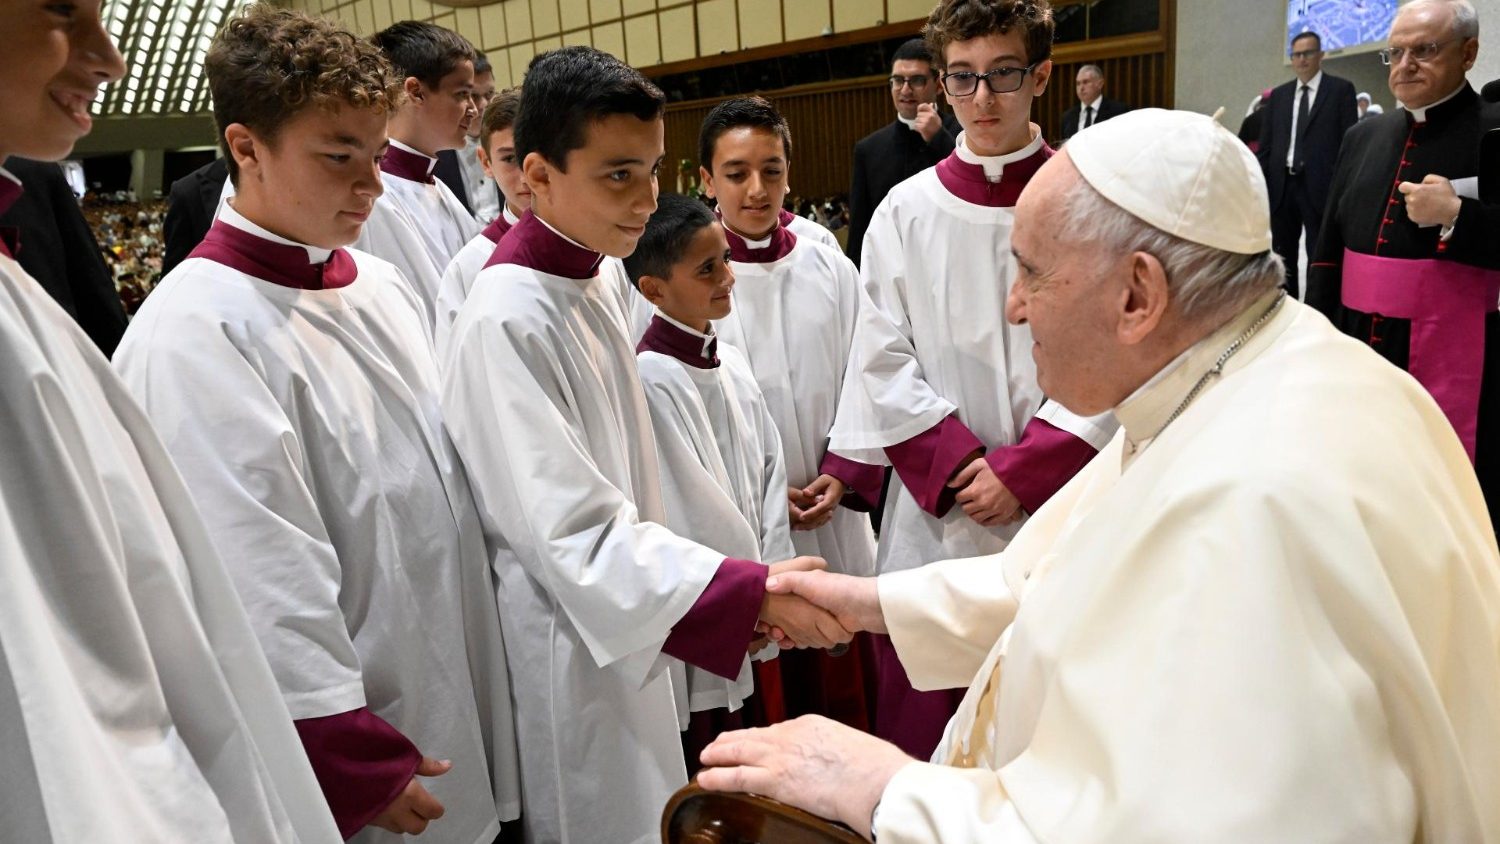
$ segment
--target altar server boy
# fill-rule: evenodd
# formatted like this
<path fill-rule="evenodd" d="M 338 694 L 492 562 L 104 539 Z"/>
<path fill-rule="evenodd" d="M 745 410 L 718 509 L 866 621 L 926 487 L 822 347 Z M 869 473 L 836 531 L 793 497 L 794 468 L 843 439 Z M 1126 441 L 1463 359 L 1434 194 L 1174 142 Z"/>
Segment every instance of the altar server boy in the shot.
<path fill-rule="evenodd" d="M 437 295 L 435 335 L 440 356 L 445 348 L 452 324 L 476 277 L 492 254 L 497 243 L 530 207 L 531 193 L 525 182 L 515 155 L 513 126 L 519 107 L 521 92 L 518 86 L 497 93 L 481 116 L 478 155 L 485 174 L 497 182 L 502 199 L 500 214 L 460 250 L 448 264 L 441 279 Z"/>
<path fill-rule="evenodd" d="M 1047 0 L 941 0 L 923 30 L 950 102 L 964 130 L 949 158 L 894 187 L 875 211 L 864 240 L 860 270 L 865 292 L 856 358 L 860 365 L 832 435 L 832 448 L 855 459 L 892 464 L 895 471 L 883 515 L 877 567 L 881 573 L 914 568 L 936 560 L 996 553 L 1004 548 L 1027 514 L 1033 513 L 1107 443 L 1117 424 L 1109 414 L 1083 419 L 1044 397 L 1037 381 L 1029 325 L 1007 324 L 1003 311 L 1015 275 L 1009 240 L 1016 200 L 1031 177 L 1052 153 L 1029 114 L 1050 80 L 1054 20 Z M 880 674 L 877 733 L 922 759 L 931 754 L 962 692 L 914 692 L 887 638 L 876 637 Z"/>
<path fill-rule="evenodd" d="M 384 189 L 354 247 L 396 264 L 419 295 L 431 326 L 435 316 L 435 301 L 442 272 L 462 247 L 482 228 L 448 186 L 433 176 L 439 151 L 463 148 L 470 123 L 479 118 L 472 95 L 476 51 L 461 35 L 431 23 L 403 20 L 375 34 L 371 39 L 395 69 L 404 95 L 389 119 L 389 146 L 379 164 Z"/>
<path fill-rule="evenodd" d="M 116 368 L 155 424 L 209 522 L 211 537 L 229 568 L 342 833 L 362 841 L 392 840 L 432 825 L 430 841 L 488 844 L 519 810 L 513 726 L 504 649 L 480 522 L 463 471 L 440 423 L 436 363 L 420 303 L 392 264 L 348 248 L 381 191 L 378 163 L 386 147 L 386 119 L 402 88 L 374 47 L 322 19 L 259 4 L 225 25 L 205 60 L 221 142 L 237 190 L 198 248 L 162 282 L 133 321 L 115 356 Z"/>
<path fill-rule="evenodd" d="M 0 754 L 0 839 L 17 842 L 260 842 L 334 844 L 340 839 L 270 671 L 192 497 L 145 416 L 89 338 L 14 258 L 21 248 L 12 229 L 0 228 Z M 0 212 L 13 206 L 23 188 L 3 167 L 9 156 L 61 160 L 90 128 L 89 106 L 100 86 L 122 78 L 126 66 L 100 21 L 100 0 L 56 4 L 27 0 L 0 0 L 9 43 L 0 64 Z"/>
<path fill-rule="evenodd" d="M 686 780 L 669 666 L 672 656 L 728 679 L 739 676 L 758 621 L 782 628 L 799 644 L 825 648 L 849 637 L 832 617 L 803 603 L 786 603 L 764 592 L 768 566 L 705 547 L 668 531 L 650 417 L 627 328 L 619 280 L 600 272 L 633 251 L 656 205 L 656 174 L 663 156 L 663 93 L 624 62 L 589 47 L 566 47 L 534 58 L 525 79 L 514 141 L 533 195 L 532 208 L 500 242 L 454 323 L 444 366 L 444 413 L 475 490 L 493 551 L 512 667 L 520 743 L 528 841 L 633 843 L 658 841 L 661 806 Z"/>
<path fill-rule="evenodd" d="M 848 460 L 829 450 L 829 433 L 836 421 L 858 319 L 860 292 L 857 270 L 841 251 L 796 233 L 782 223 L 780 209 L 788 188 L 792 140 L 787 122 L 765 98 L 730 99 L 711 110 L 701 126 L 699 144 L 702 182 L 722 217 L 736 279 L 733 310 L 715 323 L 721 339 L 746 357 L 774 418 L 786 457 L 788 483 L 784 506 L 789 512 L 797 553 L 824 557 L 832 570 L 864 577 L 875 572 L 875 546 L 866 512 L 878 503 L 884 472 L 882 467 Z M 861 728 L 868 727 L 861 656 L 858 650 L 837 660 L 816 652 L 788 654 L 782 665 L 789 715 L 821 713 Z"/>
<path fill-rule="evenodd" d="M 722 226 L 703 203 L 678 194 L 663 195 L 634 253 L 623 262 L 632 282 L 657 311 L 635 350 L 656 439 L 667 528 L 725 554 L 752 560 L 780 560 L 794 555 L 786 503 L 786 476 L 780 436 L 747 361 L 738 349 L 719 343 L 711 322 L 729 315 L 735 279 Z M 714 715 L 713 710 L 739 711 L 755 687 L 748 659 L 732 681 L 690 665 L 677 700 L 694 714 L 685 742 L 689 767 L 696 767 L 697 751 L 718 733 L 709 727 L 734 727 L 742 721 Z M 774 656 L 774 646 L 759 651 L 758 657 Z"/>

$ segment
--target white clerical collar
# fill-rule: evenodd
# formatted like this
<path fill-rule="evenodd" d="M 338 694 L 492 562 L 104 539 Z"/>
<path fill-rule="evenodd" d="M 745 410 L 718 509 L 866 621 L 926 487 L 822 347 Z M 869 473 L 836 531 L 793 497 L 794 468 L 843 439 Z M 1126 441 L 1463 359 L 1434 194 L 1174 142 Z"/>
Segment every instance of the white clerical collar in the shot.
<path fill-rule="evenodd" d="M 657 306 L 654 314 L 666 322 L 704 342 L 704 348 L 707 349 L 708 345 L 716 336 L 712 329 L 711 322 L 709 332 L 705 333 L 677 320 L 666 313 Z"/>
<path fill-rule="evenodd" d="M 1438 100 L 1425 106 L 1413 108 L 1397 103 L 1409 112 L 1416 123 L 1425 123 L 1428 110 L 1441 105 L 1457 96 L 1464 90 L 1467 85 L 1466 79 L 1454 91 Z"/>
<path fill-rule="evenodd" d="M 509 225 L 513 226 L 519 222 L 519 216 L 511 211 L 508 202 L 503 202 L 501 212 L 504 219 Z"/>
<path fill-rule="evenodd" d="M 897 120 L 908 128 L 916 132 L 916 122 L 915 118 L 908 119 L 908 118 L 901 116 L 898 112 L 897 116 Z"/>
<path fill-rule="evenodd" d="M 1228 346 L 1266 315 L 1273 304 L 1279 302 L 1281 291 L 1277 290 L 1265 294 L 1233 318 L 1182 352 L 1124 400 L 1113 411 L 1125 433 L 1124 461 L 1128 464 L 1135 455 L 1147 447 L 1171 420 L 1195 385 L 1223 354 Z"/>
<path fill-rule="evenodd" d="M 234 207 L 232 201 L 226 201 L 221 205 L 217 219 L 240 230 L 275 243 L 301 247 L 306 251 L 310 264 L 323 264 L 328 260 L 333 250 L 318 247 L 298 242 L 276 234 L 251 221 L 238 212 Z"/>
<path fill-rule="evenodd" d="M 11 173 L 2 166 L 0 166 L 0 176 L 20 187 L 24 187 L 24 186 L 20 179 Z"/>
<path fill-rule="evenodd" d="M 580 249 L 599 254 L 598 252 L 574 240 L 561 232 L 533 211 L 535 218 L 544 226 L 566 242 Z"/>
<path fill-rule="evenodd" d="M 415 155 L 420 156 L 428 161 L 428 172 L 431 173 L 437 162 L 437 158 L 422 152 L 394 138 L 389 138 L 389 145 Z"/>
<path fill-rule="evenodd" d="M 955 144 L 955 151 L 960 160 L 968 164 L 981 166 L 988 182 L 999 182 L 1005 165 L 1029 158 L 1040 150 L 1044 142 L 1038 126 L 1032 125 L 1028 128 L 1033 131 L 1033 137 L 1027 145 L 1016 151 L 995 156 L 980 156 L 968 148 L 965 131 L 960 133 Z"/>

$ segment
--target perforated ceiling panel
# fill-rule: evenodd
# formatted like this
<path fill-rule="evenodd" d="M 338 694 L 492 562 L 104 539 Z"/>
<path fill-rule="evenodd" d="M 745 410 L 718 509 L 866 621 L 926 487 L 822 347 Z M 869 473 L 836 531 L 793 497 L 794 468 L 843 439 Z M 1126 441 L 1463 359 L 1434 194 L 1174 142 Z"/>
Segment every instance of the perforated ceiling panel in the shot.
<path fill-rule="evenodd" d="M 126 78 L 108 87 L 93 108 L 96 115 L 113 116 L 163 115 L 203 113 L 209 109 L 209 90 L 203 72 L 203 59 L 213 36 L 235 5 L 235 0 L 105 0 L 103 12 L 106 27 L 124 57 L 128 70 Z"/>

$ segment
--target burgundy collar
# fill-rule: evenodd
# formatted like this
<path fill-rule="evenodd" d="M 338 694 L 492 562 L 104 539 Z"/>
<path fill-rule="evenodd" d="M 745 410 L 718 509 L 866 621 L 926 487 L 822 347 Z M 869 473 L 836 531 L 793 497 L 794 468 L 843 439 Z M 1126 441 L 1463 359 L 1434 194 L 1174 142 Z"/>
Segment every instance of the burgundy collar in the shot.
<path fill-rule="evenodd" d="M 322 264 L 311 264 L 305 247 L 275 242 L 243 230 L 220 219 L 214 222 L 200 243 L 188 256 L 204 258 L 263 280 L 294 289 L 316 290 L 342 288 L 356 281 L 357 265 L 346 249 L 334 249 L 327 262 Z"/>
<path fill-rule="evenodd" d="M 8 211 L 23 194 L 23 186 L 8 173 L 0 170 L 0 214 Z M 0 252 L 13 259 L 19 252 L 20 247 L 19 238 L 20 233 L 19 227 L 9 226 L 0 226 Z"/>
<path fill-rule="evenodd" d="M 780 210 L 778 217 L 779 222 L 782 227 L 787 227 L 796 216 L 790 211 L 784 208 Z"/>
<path fill-rule="evenodd" d="M 989 182 L 981 165 L 963 161 L 956 150 L 936 166 L 937 176 L 943 187 L 958 198 L 970 203 L 987 207 L 1013 207 L 1029 180 L 1055 151 L 1044 143 L 1037 152 L 1027 158 L 1005 164 L 999 182 Z"/>
<path fill-rule="evenodd" d="M 570 241 L 552 229 L 528 210 L 500 241 L 485 266 L 500 264 L 514 264 L 540 272 L 575 280 L 582 280 L 594 277 L 604 256 Z"/>
<path fill-rule="evenodd" d="M 483 229 L 481 233 L 489 240 L 493 243 L 499 243 L 502 237 L 513 228 L 513 225 L 506 219 L 503 210 L 502 213 Z"/>
<path fill-rule="evenodd" d="M 637 353 L 652 351 L 671 357 L 685 364 L 701 369 L 715 369 L 720 363 L 717 353 L 718 337 L 712 333 L 707 341 L 673 324 L 659 314 L 654 316 L 636 348 Z"/>
<path fill-rule="evenodd" d="M 749 241 L 725 226 L 724 230 L 730 250 L 730 258 L 733 262 L 758 264 L 774 262 L 785 257 L 791 252 L 797 241 L 796 236 L 781 222 L 773 229 L 768 246 L 758 248 L 749 246 Z"/>
<path fill-rule="evenodd" d="M 380 164 L 381 172 L 412 181 L 433 184 L 434 177 L 432 172 L 438 160 L 410 152 L 392 143 L 388 146 Z"/>

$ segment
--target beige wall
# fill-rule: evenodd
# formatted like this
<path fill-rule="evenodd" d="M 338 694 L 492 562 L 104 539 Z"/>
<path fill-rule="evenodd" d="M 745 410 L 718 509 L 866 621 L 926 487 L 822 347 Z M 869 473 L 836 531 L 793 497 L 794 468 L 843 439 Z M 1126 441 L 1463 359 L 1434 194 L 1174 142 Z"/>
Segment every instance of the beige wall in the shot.
<path fill-rule="evenodd" d="M 422 0 L 289 0 L 288 6 L 336 18 L 357 33 L 365 36 L 401 19 L 427 20 L 458 31 L 488 54 L 500 86 L 517 84 L 534 54 L 563 45 L 591 45 L 619 56 L 639 68 L 872 27 L 891 21 L 913 20 L 925 16 L 931 8 L 928 0 L 504 0 L 479 7 L 453 8 Z"/>

